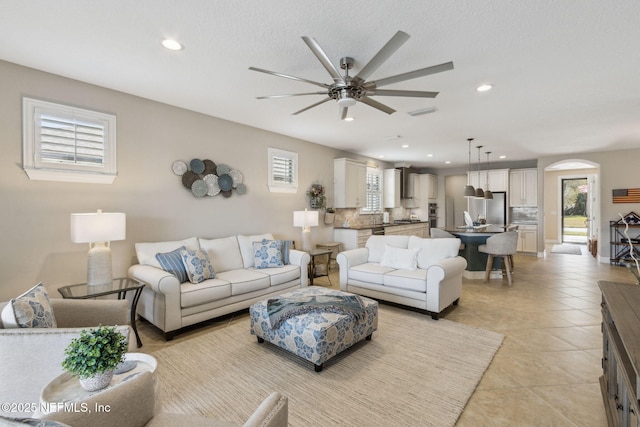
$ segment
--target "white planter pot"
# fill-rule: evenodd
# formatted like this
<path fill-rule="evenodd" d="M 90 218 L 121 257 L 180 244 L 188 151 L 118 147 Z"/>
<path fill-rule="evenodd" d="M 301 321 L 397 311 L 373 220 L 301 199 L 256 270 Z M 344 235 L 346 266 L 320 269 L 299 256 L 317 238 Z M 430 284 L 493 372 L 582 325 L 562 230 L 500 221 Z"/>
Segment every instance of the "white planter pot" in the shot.
<path fill-rule="evenodd" d="M 109 370 L 104 372 L 105 373 L 97 374 L 93 377 L 85 378 L 80 378 L 79 381 L 83 389 L 87 391 L 94 391 L 102 389 L 109 385 L 113 377 L 113 370 Z"/>

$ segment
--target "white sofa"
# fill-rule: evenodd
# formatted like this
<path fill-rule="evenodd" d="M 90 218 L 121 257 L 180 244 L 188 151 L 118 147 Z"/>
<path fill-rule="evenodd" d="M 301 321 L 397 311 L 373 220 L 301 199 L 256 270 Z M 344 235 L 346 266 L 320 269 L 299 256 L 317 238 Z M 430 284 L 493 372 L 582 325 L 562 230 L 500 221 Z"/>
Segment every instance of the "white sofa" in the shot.
<path fill-rule="evenodd" d="M 342 290 L 427 311 L 436 321 L 441 312 L 452 304 L 456 305 L 461 295 L 463 272 L 467 265 L 466 259 L 458 255 L 461 239 L 453 238 L 430 239 L 413 236 L 380 236 L 374 235 L 368 239 L 364 248 L 353 249 L 339 253 L 337 259 L 340 269 L 340 286 Z"/>
<path fill-rule="evenodd" d="M 253 242 L 273 239 L 273 235 L 268 233 L 248 236 L 240 235 L 214 239 L 192 238 L 180 241 L 149 243 L 137 243 L 135 247 L 139 264 L 131 266 L 127 272 L 130 278 L 146 283 L 137 306 L 137 313 L 163 331 L 167 340 L 172 339 L 175 333 L 182 328 L 250 307 L 255 302 L 308 284 L 307 274 L 310 257 L 306 252 L 290 249 L 290 264 L 275 268 L 256 269 L 254 263 Z M 216 277 L 197 284 L 188 282 L 181 283 L 176 276 L 163 270 L 156 258 L 156 254 L 170 252 L 182 246 L 190 250 L 202 249 L 206 252 L 215 272 Z"/>

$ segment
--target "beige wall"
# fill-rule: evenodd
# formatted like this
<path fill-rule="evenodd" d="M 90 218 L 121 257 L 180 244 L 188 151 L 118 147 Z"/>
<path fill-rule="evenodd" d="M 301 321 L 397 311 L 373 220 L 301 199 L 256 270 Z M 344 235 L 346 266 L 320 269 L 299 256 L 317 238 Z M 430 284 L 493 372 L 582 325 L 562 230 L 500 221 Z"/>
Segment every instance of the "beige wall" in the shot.
<path fill-rule="evenodd" d="M 589 169 L 561 170 L 562 171 L 544 171 L 544 190 L 543 195 L 545 208 L 543 213 L 544 223 L 544 237 L 546 242 L 558 243 L 561 238 L 561 232 L 559 223 L 562 217 L 561 196 L 559 186 L 562 178 L 585 177 L 589 175 L 598 174 L 598 168 L 591 168 Z"/>
<path fill-rule="evenodd" d="M 148 100 L 0 61 L 0 191 L 0 222 L 2 226 L 0 249 L 0 302 L 16 295 L 42 280 L 52 295 L 58 297 L 57 287 L 85 281 L 87 246 L 70 242 L 69 215 L 74 212 L 92 212 L 99 208 L 106 212 L 125 212 L 127 216 L 127 239 L 112 243 L 114 277 L 124 276 L 135 257 L 134 242 L 173 240 L 196 236 L 209 238 L 240 234 L 271 232 L 282 238 L 300 239 L 300 229 L 292 227 L 292 211 L 308 207 L 307 189 L 314 181 L 326 185 L 329 207 L 333 201 L 333 158 L 346 156 L 337 150 L 234 123 Z M 110 185 L 30 181 L 21 167 L 22 157 L 21 105 L 23 95 L 117 114 L 119 177 Z M 248 193 L 241 196 L 196 198 L 182 186 L 180 178 L 172 173 L 171 166 L 175 160 L 188 161 L 193 158 L 210 159 L 217 163 L 224 163 L 242 172 Z M 267 186 L 267 150 L 269 146 L 297 152 L 300 166 L 299 176 L 300 188 L 297 194 L 269 193 Z M 312 240 L 316 242 L 332 241 L 332 228 L 322 225 L 312 229 Z"/>

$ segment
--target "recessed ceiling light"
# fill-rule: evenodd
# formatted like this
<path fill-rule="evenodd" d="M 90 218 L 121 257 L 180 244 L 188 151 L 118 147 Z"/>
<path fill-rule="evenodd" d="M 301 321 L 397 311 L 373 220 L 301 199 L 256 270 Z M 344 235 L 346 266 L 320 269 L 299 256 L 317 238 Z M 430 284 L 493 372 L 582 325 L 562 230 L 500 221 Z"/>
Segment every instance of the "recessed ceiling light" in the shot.
<path fill-rule="evenodd" d="M 404 148 L 408 148 L 410 146 L 408 144 L 404 144 L 400 147 Z"/>
<path fill-rule="evenodd" d="M 500 155 L 499 158 L 501 159 L 505 159 L 506 157 L 506 155 Z"/>
<path fill-rule="evenodd" d="M 492 84 L 482 84 L 476 88 L 476 91 L 481 92 L 485 92 L 490 90 L 494 87 L 493 86 Z"/>
<path fill-rule="evenodd" d="M 450 162 L 452 161 L 448 161 L 448 160 L 443 163 L 448 164 L 452 163 Z"/>
<path fill-rule="evenodd" d="M 346 117 L 344 120 L 344 121 L 349 122 L 354 121 L 355 118 L 353 117 Z"/>
<path fill-rule="evenodd" d="M 382 155 L 377 156 L 380 158 L 384 158 L 386 156 Z"/>
<path fill-rule="evenodd" d="M 427 154 L 428 159 L 429 158 L 432 158 L 433 156 L 433 154 Z"/>
<path fill-rule="evenodd" d="M 181 44 L 175 40 L 166 38 L 162 41 L 162 45 L 166 48 L 170 50 L 177 51 L 181 50 L 185 47 Z"/>

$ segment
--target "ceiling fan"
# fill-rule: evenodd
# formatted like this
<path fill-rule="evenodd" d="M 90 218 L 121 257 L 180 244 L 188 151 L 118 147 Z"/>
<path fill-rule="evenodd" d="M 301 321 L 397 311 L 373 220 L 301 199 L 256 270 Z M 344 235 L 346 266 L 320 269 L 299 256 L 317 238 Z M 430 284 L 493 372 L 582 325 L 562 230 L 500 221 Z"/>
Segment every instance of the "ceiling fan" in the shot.
<path fill-rule="evenodd" d="M 262 96 L 256 99 L 272 99 L 299 96 L 314 95 L 326 95 L 326 98 L 292 114 L 296 115 L 329 101 L 336 100 L 340 108 L 339 113 L 340 119 L 346 119 L 348 108 L 355 105 L 358 101 L 391 115 L 395 110 L 371 98 L 373 96 L 391 96 L 433 98 L 437 96 L 438 92 L 398 90 L 385 90 L 377 88 L 384 86 L 453 69 L 453 61 L 396 75 L 373 81 L 365 80 L 374 72 L 411 37 L 406 32 L 398 31 L 359 72 L 356 76 L 352 77 L 348 73 L 354 63 L 354 59 L 350 57 L 344 57 L 340 59 L 340 68 L 345 70 L 343 76 L 337 69 L 314 38 L 306 37 L 301 37 L 333 79 L 333 84 L 321 83 L 294 76 L 253 67 L 248 68 L 255 71 L 312 84 L 323 88 L 323 91 L 293 94 Z"/>

